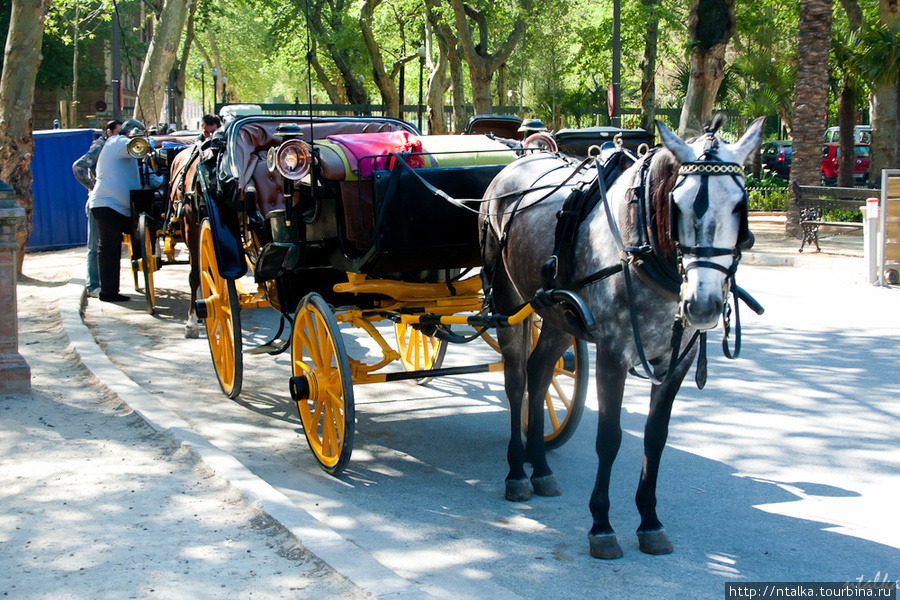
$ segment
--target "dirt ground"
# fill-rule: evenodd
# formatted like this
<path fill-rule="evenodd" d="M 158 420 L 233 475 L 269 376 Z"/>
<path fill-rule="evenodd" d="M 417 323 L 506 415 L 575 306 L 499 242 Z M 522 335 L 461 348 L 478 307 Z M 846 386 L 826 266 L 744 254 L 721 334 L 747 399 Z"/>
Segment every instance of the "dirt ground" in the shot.
<path fill-rule="evenodd" d="M 3 597 L 24 599 L 227 598 L 284 598 L 351 599 L 370 596 L 299 546 L 295 538 L 242 499 L 227 483 L 210 472 L 189 452 L 152 428 L 86 370 L 69 344 L 57 310 L 61 290 L 73 274 L 79 275 L 84 266 L 84 248 L 54 252 L 28 253 L 18 286 L 19 350 L 32 369 L 32 393 L 0 395 L 0 592 Z"/>

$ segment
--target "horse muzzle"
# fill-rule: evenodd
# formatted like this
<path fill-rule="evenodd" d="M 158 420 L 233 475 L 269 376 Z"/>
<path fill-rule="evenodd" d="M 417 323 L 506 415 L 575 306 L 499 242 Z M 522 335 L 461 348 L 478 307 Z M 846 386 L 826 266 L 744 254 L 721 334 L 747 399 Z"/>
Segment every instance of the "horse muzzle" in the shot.
<path fill-rule="evenodd" d="M 690 325 L 699 330 L 711 329 L 717 326 L 719 317 L 724 311 L 724 297 L 722 291 L 722 287 L 700 281 L 696 286 L 687 285 L 682 297 L 682 314 Z"/>

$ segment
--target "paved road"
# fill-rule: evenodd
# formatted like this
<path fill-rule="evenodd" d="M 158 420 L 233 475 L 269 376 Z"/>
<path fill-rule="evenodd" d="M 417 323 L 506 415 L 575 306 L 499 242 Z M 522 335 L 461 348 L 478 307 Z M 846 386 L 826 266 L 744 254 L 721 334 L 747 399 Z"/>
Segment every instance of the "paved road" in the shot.
<path fill-rule="evenodd" d="M 895 510 L 900 482 L 900 406 L 897 402 L 900 346 L 899 290 L 867 287 L 853 267 L 832 269 L 741 266 L 738 281 L 768 309 L 762 318 L 743 310 L 743 353 L 740 361 L 725 361 L 711 335 L 709 381 L 703 392 L 686 385 L 676 403 L 659 486 L 660 515 L 677 550 L 668 557 L 641 555 L 633 532 L 639 523 L 633 499 L 641 462 L 641 435 L 649 386 L 633 379 L 627 383 L 622 450 L 613 473 L 612 521 L 626 554 L 621 560 L 599 561 L 588 557 L 586 533 L 591 521 L 587 506 L 595 470 L 596 403 L 592 389 L 581 426 L 571 441 L 549 457 L 564 489 L 563 497 L 512 504 L 502 499 L 508 426 L 501 378 L 495 374 L 445 378 L 420 387 L 410 382 L 356 386 L 357 434 L 351 466 L 337 479 L 322 473 L 308 449 L 287 387 L 289 356 L 245 355 L 244 392 L 234 401 L 220 393 L 205 341 L 182 338 L 182 320 L 188 304 L 184 267 L 167 265 L 158 275 L 159 311 L 153 318 L 143 311 L 143 301 L 120 306 L 90 301 L 84 321 L 108 356 L 125 374 L 218 448 L 230 454 L 301 509 L 426 594 L 441 598 L 721 598 L 729 581 L 865 581 L 900 578 L 900 521 Z M 273 310 L 244 310 L 244 347 L 263 342 L 274 327 Z M 449 349 L 447 363 L 466 364 L 492 358 L 490 350 L 472 345 Z M 356 356 L 366 351 L 367 340 L 350 336 L 347 351 Z"/>

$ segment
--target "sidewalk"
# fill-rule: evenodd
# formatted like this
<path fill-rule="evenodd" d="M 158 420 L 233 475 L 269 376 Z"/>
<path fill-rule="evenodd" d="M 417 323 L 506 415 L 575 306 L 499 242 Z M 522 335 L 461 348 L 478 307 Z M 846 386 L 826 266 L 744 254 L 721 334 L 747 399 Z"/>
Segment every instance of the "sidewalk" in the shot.
<path fill-rule="evenodd" d="M 799 252 L 801 240 L 788 237 L 785 232 L 785 216 L 781 214 L 761 214 L 755 215 L 751 213 L 749 220 L 750 228 L 755 237 L 755 244 L 751 249 L 743 253 L 742 263 L 770 266 L 811 267 L 830 269 L 837 268 L 858 270 L 860 274 L 864 273 L 864 240 L 861 230 L 830 230 L 824 227 L 819 229 L 819 244 L 822 252 L 817 252 L 815 246 L 804 246 L 803 253 Z M 860 260 L 846 260 L 855 258 Z"/>
<path fill-rule="evenodd" d="M 360 599 L 373 597 L 298 543 L 297 538 L 239 491 L 238 480 L 229 480 L 216 474 L 225 458 L 208 452 L 204 457 L 160 425 L 160 414 L 149 423 L 132 409 L 136 395 L 111 391 L 131 381 L 115 369 L 93 373 L 84 365 L 86 352 L 106 357 L 92 339 L 80 341 L 59 313 L 69 311 L 77 321 L 85 250 L 79 249 L 25 255 L 24 276 L 17 286 L 19 314 L 19 348 L 32 370 L 31 393 L 0 395 L 0 596 L 25 600 L 47 598 L 123 600 L 128 598 L 205 599 Z"/>
<path fill-rule="evenodd" d="M 390 571 L 292 505 L 283 503 L 275 490 L 258 486 L 237 460 L 196 436 L 188 427 L 143 401 L 141 390 L 114 367 L 78 319 L 84 248 L 26 255 L 23 278 L 19 283 L 19 349 L 32 368 L 32 393 L 0 396 L 0 495 L 4 509 L 0 524 L 0 593 L 11 598 L 307 598 L 426 598 L 428 594 Z M 864 270 L 862 235 L 821 233 L 822 252 L 798 252 L 799 242 L 784 236 L 784 217 L 751 216 L 750 226 L 756 237 L 755 247 L 744 254 L 743 264 L 782 267 Z"/>

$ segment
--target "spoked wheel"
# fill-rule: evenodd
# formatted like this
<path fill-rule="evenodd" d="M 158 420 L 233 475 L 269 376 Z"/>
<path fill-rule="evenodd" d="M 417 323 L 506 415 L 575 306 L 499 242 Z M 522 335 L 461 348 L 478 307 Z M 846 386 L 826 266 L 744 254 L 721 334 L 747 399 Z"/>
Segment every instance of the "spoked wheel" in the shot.
<path fill-rule="evenodd" d="M 395 329 L 400 355 L 400 360 L 406 371 L 433 370 L 441 367 L 448 343 L 434 336 L 428 336 L 410 325 L 401 323 L 395 323 Z M 431 381 L 432 377 L 423 377 L 415 380 L 419 385 L 423 385 Z"/>
<path fill-rule="evenodd" d="M 139 262 L 135 248 L 132 243 L 132 236 L 129 234 L 124 234 L 123 241 L 127 248 L 129 263 L 131 266 L 134 282 L 134 288 L 135 292 L 140 292 L 139 281 Z"/>
<path fill-rule="evenodd" d="M 351 456 L 355 423 L 353 388 L 348 358 L 339 328 L 331 309 L 318 293 L 310 293 L 300 303 L 296 313 L 291 339 L 292 361 L 291 395 L 297 403 L 300 417 L 309 446 L 323 469 L 330 474 L 337 475 L 345 468 Z"/>
<path fill-rule="evenodd" d="M 138 232 L 142 258 L 141 262 L 144 279 L 144 293 L 146 301 L 146 307 L 149 314 L 153 313 L 155 306 L 154 272 L 158 270 L 158 266 L 155 253 L 156 241 L 156 233 L 153 227 L 153 221 L 146 213 L 142 213 L 139 218 L 138 227 Z"/>
<path fill-rule="evenodd" d="M 587 342 L 572 337 L 572 343 L 554 367 L 554 373 L 545 399 L 544 439 L 547 450 L 560 447 L 571 438 L 582 416 L 586 398 L 589 373 Z M 535 317 L 532 323 L 532 345 L 536 345 L 540 333 L 541 323 L 539 318 Z M 523 421 L 527 420 L 527 411 L 523 411 Z"/>
<path fill-rule="evenodd" d="M 208 220 L 204 219 L 201 226 L 200 243 L 200 260 L 202 300 L 198 301 L 198 314 L 204 316 L 211 355 L 220 385 L 224 393 L 230 398 L 235 398 L 240 394 L 242 382 L 242 343 L 239 299 L 234 280 L 226 279 L 221 276 L 217 262 L 213 236 Z"/>

